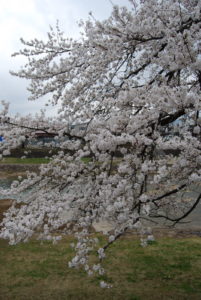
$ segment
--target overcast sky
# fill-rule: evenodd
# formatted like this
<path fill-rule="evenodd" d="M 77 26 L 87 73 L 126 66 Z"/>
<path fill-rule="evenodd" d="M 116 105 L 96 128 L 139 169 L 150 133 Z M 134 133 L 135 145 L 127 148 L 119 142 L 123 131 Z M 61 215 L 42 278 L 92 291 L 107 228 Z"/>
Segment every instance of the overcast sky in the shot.
<path fill-rule="evenodd" d="M 76 22 L 82 19 L 87 20 L 89 11 L 92 11 L 95 18 L 100 20 L 108 17 L 112 9 L 112 5 L 110 0 L 0 0 L 0 35 L 1 39 L 0 54 L 0 100 L 5 100 L 10 102 L 10 112 L 13 114 L 18 112 L 24 115 L 37 112 L 43 107 L 43 103 L 40 101 L 28 101 L 27 99 L 29 94 L 26 89 L 29 83 L 26 80 L 14 77 L 9 74 L 9 70 L 17 71 L 23 63 L 23 57 L 11 57 L 11 54 L 21 49 L 20 36 L 27 40 L 34 38 L 46 38 L 46 33 L 49 29 L 49 25 L 55 26 L 57 19 L 63 31 L 74 38 L 79 37 L 79 28 Z M 126 5 L 128 4 L 127 0 L 112 0 L 112 3 L 120 5 Z M 48 113 L 53 115 L 53 111 Z"/>

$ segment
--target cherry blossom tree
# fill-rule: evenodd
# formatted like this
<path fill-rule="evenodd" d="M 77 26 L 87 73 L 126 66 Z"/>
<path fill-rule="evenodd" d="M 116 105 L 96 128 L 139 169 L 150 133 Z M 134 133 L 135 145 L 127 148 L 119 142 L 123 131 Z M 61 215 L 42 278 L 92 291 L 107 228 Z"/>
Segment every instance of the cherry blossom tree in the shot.
<path fill-rule="evenodd" d="M 135 229 L 142 233 L 147 224 L 163 219 L 173 225 L 184 220 L 200 201 L 201 194 L 190 201 L 183 199 L 180 194 L 201 180 L 201 156 L 199 112 L 201 108 L 201 2 L 197 0 L 145 0 L 139 3 L 132 0 L 130 8 L 114 6 L 110 17 L 102 22 L 95 20 L 92 15 L 86 22 L 79 22 L 83 32 L 78 40 L 67 38 L 57 25 L 55 29 L 51 28 L 46 41 L 34 39 L 30 41 L 20 40 L 25 47 L 13 56 L 22 55 L 27 58 L 27 64 L 18 71 L 11 74 L 29 80 L 30 99 L 35 100 L 47 96 L 47 105 L 59 105 L 58 116 L 54 118 L 46 118 L 43 112 L 34 117 L 9 117 L 8 103 L 2 102 L 0 134 L 5 139 L 0 144 L 1 156 L 9 155 L 10 150 L 18 146 L 26 137 L 32 138 L 38 129 L 55 137 L 59 143 L 59 151 L 48 164 L 40 166 L 40 173 L 28 173 L 26 179 L 14 181 L 9 190 L 0 190 L 3 195 L 19 194 L 16 201 L 6 213 L 2 223 L 0 237 L 7 239 L 12 244 L 27 240 L 36 232 L 39 238 L 57 240 L 59 228 L 66 232 L 74 233 L 78 241 L 74 246 L 76 254 L 69 265 L 73 267 L 82 265 L 88 273 L 99 272 L 101 275 L 104 271 L 100 263 L 90 266 L 89 257 L 92 249 L 98 249 L 97 240 L 91 234 L 91 228 L 94 223 L 104 220 L 112 224 L 106 245 L 97 251 L 100 262 L 105 256 L 106 249 L 128 230 Z M 177 133 L 169 130 L 170 126 L 175 123 L 179 124 L 182 117 L 191 121 L 177 127 Z M 142 243 L 146 244 L 150 236 L 143 236 Z M 83 157 L 89 157 L 88 162 L 83 161 Z M 85 124 L 81 131 L 78 124 Z M 69 212 L 70 217 L 64 217 Z"/>

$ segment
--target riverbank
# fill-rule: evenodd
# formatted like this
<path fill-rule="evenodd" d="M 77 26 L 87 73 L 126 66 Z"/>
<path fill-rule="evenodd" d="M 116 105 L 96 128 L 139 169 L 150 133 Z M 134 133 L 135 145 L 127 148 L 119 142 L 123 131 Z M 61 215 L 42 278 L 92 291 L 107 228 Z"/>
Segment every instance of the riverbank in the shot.
<path fill-rule="evenodd" d="M 15 178 L 19 176 L 24 176 L 26 175 L 26 171 L 34 172 L 38 172 L 40 165 L 49 162 L 49 159 L 43 158 L 24 158 L 24 159 L 12 157 L 7 157 L 0 161 L 0 179 L 8 179 Z"/>
<path fill-rule="evenodd" d="M 8 164 L 4 163 L 6 164 L 1 163 L 0 166 L 0 173 L 13 172 L 13 173 L 29 170 L 38 170 L 40 165 L 41 164 L 18 164 L 20 163 L 12 164 Z"/>

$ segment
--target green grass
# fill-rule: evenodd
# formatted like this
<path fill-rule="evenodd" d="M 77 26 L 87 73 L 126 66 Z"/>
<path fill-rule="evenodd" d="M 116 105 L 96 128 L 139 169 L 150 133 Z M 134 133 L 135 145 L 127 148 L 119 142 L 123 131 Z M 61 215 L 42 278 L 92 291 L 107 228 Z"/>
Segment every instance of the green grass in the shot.
<path fill-rule="evenodd" d="M 7 157 L 3 158 L 0 162 L 0 164 L 38 164 L 47 163 L 51 160 L 50 159 L 46 158 L 22 158 L 24 159 L 20 158 L 10 157 Z"/>
<path fill-rule="evenodd" d="M 6 241 L 0 240 L 0 247 L 1 251 L 0 260 L 0 299 L 77 299 L 97 299 L 147 300 L 151 299 L 155 300 L 160 299 L 201 299 L 201 282 L 200 278 L 201 270 L 201 242 L 200 238 L 177 239 L 163 238 L 145 248 L 140 247 L 139 240 L 132 236 L 128 236 L 121 239 L 109 248 L 107 254 L 107 258 L 103 261 L 107 271 L 105 275 L 97 277 L 88 277 L 81 269 L 68 269 L 67 264 L 68 260 L 72 257 L 73 252 L 69 245 L 73 241 L 72 237 L 65 237 L 58 245 L 53 245 L 47 241 L 42 244 L 37 241 L 33 240 L 27 243 L 14 246 L 9 246 Z M 101 289 L 98 284 L 100 279 L 106 279 L 113 285 L 113 289 Z M 104 243 L 104 237 L 100 240 Z"/>
<path fill-rule="evenodd" d="M 4 157 L 0 162 L 0 164 L 40 164 L 47 163 L 51 160 L 48 158 L 24 158 L 8 157 Z M 80 160 L 84 162 L 85 163 L 87 163 L 91 161 L 91 158 L 87 157 L 85 157 Z"/>
<path fill-rule="evenodd" d="M 85 163 L 88 163 L 92 161 L 92 158 L 88 157 L 85 157 L 81 158 L 81 161 Z"/>

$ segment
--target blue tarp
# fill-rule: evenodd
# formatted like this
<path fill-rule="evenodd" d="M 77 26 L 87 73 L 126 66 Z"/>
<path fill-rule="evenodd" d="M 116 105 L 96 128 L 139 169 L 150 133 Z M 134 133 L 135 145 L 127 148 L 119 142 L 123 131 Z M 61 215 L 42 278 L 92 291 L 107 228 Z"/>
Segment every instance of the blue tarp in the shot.
<path fill-rule="evenodd" d="M 0 138 L 0 142 L 4 141 L 4 139 L 1 135 Z"/>

